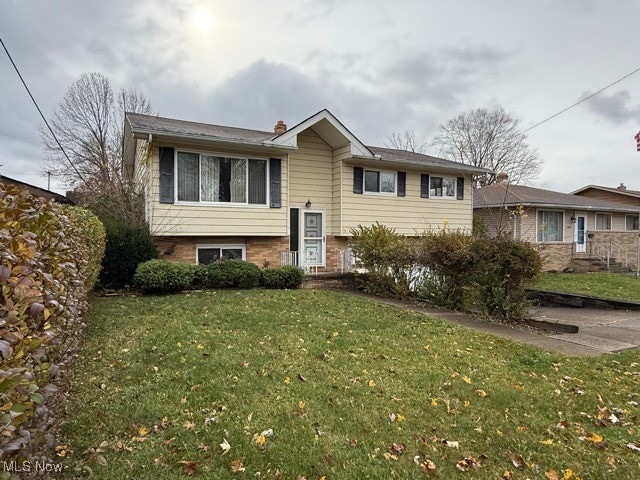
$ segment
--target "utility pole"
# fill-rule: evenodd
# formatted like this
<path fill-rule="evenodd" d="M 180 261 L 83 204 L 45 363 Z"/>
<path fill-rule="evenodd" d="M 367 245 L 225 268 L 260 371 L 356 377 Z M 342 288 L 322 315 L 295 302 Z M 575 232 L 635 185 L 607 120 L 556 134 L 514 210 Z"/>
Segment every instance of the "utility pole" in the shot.
<path fill-rule="evenodd" d="M 51 171 L 48 170 L 46 171 L 47 175 L 47 190 L 50 190 L 50 185 Z"/>

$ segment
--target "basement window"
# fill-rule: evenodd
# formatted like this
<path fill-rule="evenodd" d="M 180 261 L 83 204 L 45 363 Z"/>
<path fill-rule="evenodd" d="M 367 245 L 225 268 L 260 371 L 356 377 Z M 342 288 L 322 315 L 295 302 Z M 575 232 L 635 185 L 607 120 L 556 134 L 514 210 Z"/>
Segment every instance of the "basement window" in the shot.
<path fill-rule="evenodd" d="M 243 245 L 198 245 L 196 251 L 196 260 L 198 264 L 207 265 L 224 259 L 229 260 L 233 259 L 246 260 L 246 247 Z"/>

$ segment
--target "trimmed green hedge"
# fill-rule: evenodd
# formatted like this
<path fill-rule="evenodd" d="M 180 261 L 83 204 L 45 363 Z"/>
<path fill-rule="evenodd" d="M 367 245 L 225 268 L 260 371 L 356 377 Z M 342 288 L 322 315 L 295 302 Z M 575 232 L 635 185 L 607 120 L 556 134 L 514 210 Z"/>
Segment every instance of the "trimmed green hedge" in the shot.
<path fill-rule="evenodd" d="M 250 289 L 259 286 L 274 289 L 294 289 L 301 286 L 304 274 L 300 268 L 292 266 L 261 270 L 253 263 L 240 260 L 226 260 L 212 263 L 206 266 L 189 264 L 167 260 L 154 259 L 140 264 L 137 268 L 134 278 L 134 284 L 145 293 L 172 293 L 188 289 L 201 288 L 213 289 L 230 288 Z"/>
<path fill-rule="evenodd" d="M 167 260 L 153 259 L 140 264 L 137 268 L 133 278 L 134 284 L 147 293 L 169 293 L 178 292 L 190 288 L 194 283 L 199 266 L 180 262 L 175 262 Z"/>
<path fill-rule="evenodd" d="M 201 273 L 201 279 L 203 287 L 212 289 L 223 288 L 232 288 L 249 289 L 254 288 L 259 285 L 261 274 L 259 267 L 252 263 L 241 260 L 234 259 L 215 262 L 207 265 Z"/>
<path fill-rule="evenodd" d="M 302 269 L 295 266 L 284 266 L 278 268 L 266 269 L 262 271 L 261 284 L 263 287 L 271 289 L 295 289 L 300 287 L 303 281 L 304 273 Z"/>
<path fill-rule="evenodd" d="M 5 458 L 40 459 L 47 458 L 52 441 L 46 441 L 62 410 L 61 403 L 65 400 L 60 387 L 64 385 L 66 366 L 77 348 L 82 328 L 81 314 L 88 308 L 84 297 L 93 285 L 100 260 L 101 225 L 93 217 L 80 210 L 64 208 L 52 202 L 32 196 L 26 189 L 0 183 L 0 320 L 0 356 L 2 360 L 0 372 L 0 450 Z"/>

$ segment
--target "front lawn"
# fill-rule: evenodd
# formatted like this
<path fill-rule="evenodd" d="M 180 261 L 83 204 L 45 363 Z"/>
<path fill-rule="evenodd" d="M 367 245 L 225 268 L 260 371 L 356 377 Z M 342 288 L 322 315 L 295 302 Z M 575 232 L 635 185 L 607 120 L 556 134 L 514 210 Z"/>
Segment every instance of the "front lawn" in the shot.
<path fill-rule="evenodd" d="M 635 302 L 640 302 L 640 279 L 632 275 L 626 275 L 617 273 L 599 272 L 594 272 L 590 273 L 543 273 L 534 287 L 538 289 L 566 293 L 587 295 L 596 297 L 626 301 Z"/>
<path fill-rule="evenodd" d="M 154 298 L 95 298 L 83 352 L 73 367 L 71 399 L 58 447 L 68 478 L 89 476 L 88 466 L 96 479 L 244 478 L 249 479 L 383 479 L 388 478 L 563 479 L 633 479 L 640 470 L 640 425 L 639 353 L 634 351 L 594 358 L 565 358 L 343 293 L 311 290 L 285 291 L 209 291 Z"/>

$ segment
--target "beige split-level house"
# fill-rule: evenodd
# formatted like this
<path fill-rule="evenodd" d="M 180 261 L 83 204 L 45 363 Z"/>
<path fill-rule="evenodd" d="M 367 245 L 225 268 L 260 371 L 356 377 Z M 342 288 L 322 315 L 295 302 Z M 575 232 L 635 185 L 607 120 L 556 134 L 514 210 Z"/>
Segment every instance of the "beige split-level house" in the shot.
<path fill-rule="evenodd" d="M 289 129 L 279 120 L 273 131 L 259 131 L 130 113 L 125 114 L 125 172 L 144 192 L 146 218 L 162 257 L 204 264 L 222 258 L 241 258 L 261 266 L 291 264 L 323 271 L 336 271 L 344 260 L 351 229 L 360 225 L 369 226 L 377 221 L 405 235 L 416 235 L 426 229 L 446 227 L 470 232 L 472 227 L 473 175 L 484 174 L 486 170 L 426 155 L 392 149 L 366 146 L 333 115 L 326 108 Z"/>
<path fill-rule="evenodd" d="M 573 193 L 585 192 L 581 194 L 569 194 L 526 186 L 510 184 L 505 176 L 498 174 L 498 183 L 478 189 L 474 195 L 474 211 L 476 216 L 481 218 L 489 234 L 510 234 L 516 239 L 530 242 L 538 246 L 544 262 L 542 267 L 546 270 L 595 270 L 607 266 L 636 271 L 638 263 L 640 242 L 639 233 L 639 204 L 636 199 L 622 204 L 613 195 L 588 195 L 590 186 Z"/>

